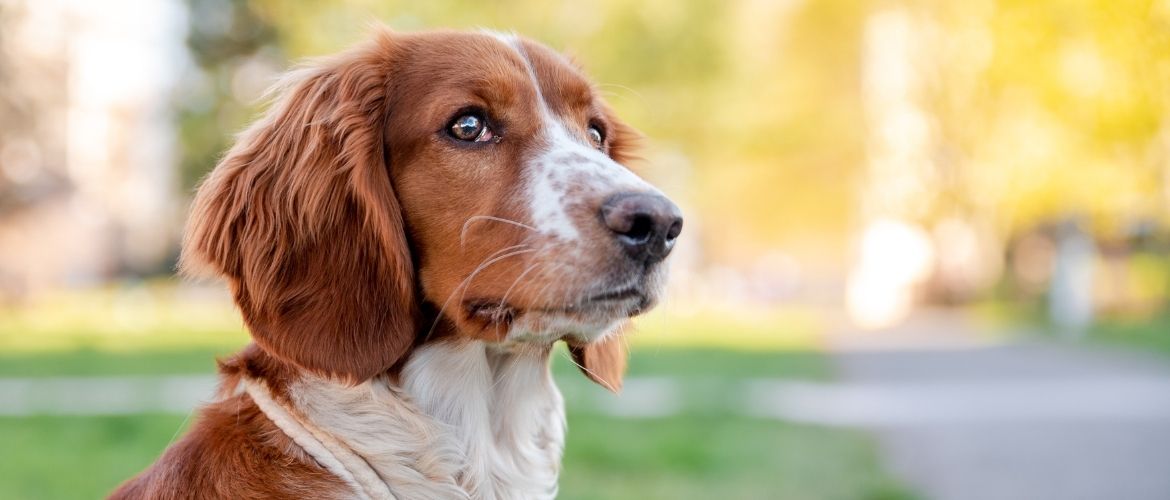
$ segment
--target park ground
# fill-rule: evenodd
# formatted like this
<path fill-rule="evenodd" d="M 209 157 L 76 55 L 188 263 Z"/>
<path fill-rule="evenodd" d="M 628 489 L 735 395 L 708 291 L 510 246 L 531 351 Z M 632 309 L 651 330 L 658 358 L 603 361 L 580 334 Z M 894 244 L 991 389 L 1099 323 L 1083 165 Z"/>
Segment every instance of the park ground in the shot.
<path fill-rule="evenodd" d="M 887 332 L 852 332 L 817 312 L 799 308 L 735 314 L 716 311 L 693 313 L 669 306 L 640 322 L 631 344 L 630 384 L 621 396 L 613 396 L 586 382 L 558 351 L 552 367 L 568 403 L 570 425 L 560 497 L 570 499 L 714 498 L 838 500 L 880 500 L 993 498 L 1044 498 L 1051 485 L 1070 485 L 1092 500 L 1103 491 L 1134 491 L 1133 499 L 1166 498 L 1170 485 L 1144 470 L 1164 461 L 1158 448 L 1170 449 L 1170 398 L 1159 397 L 1170 385 L 1165 358 L 1170 321 L 1108 323 L 1091 332 L 1087 343 L 1058 341 L 1039 329 L 1016 329 L 954 312 L 921 315 L 902 328 Z M 218 301 L 147 287 L 59 297 L 0 317 L 0 394 L 15 394 L 0 412 L 0 498 L 97 498 L 154 460 L 190 423 L 189 401 L 131 411 L 112 406 L 87 407 L 85 390 L 141 381 L 178 380 L 210 385 L 214 358 L 238 348 L 246 340 L 233 313 Z M 1132 464 L 1113 455 L 1134 455 Z"/>
<path fill-rule="evenodd" d="M 746 411 L 738 394 L 744 383 L 756 380 L 827 382 L 835 377 L 831 360 L 819 349 L 816 319 L 801 311 L 778 311 L 726 322 L 721 315 L 660 315 L 643 320 L 633 342 L 628 391 L 616 397 L 586 382 L 560 351 L 554 358 L 554 371 L 569 406 L 569 429 L 560 499 L 722 498 L 774 498 L 824 500 L 899 500 L 916 498 L 881 468 L 875 439 L 866 432 L 757 416 Z M 215 357 L 231 352 L 246 341 L 233 312 L 200 297 L 174 296 L 172 289 L 147 287 L 59 297 L 0 316 L 0 390 L 51 391 L 58 387 L 100 381 L 208 377 L 213 373 Z M 96 416 L 75 404 L 67 411 L 33 405 L 20 408 L 12 400 L 0 421 L 0 497 L 18 499 L 68 499 L 100 497 L 150 463 L 191 423 L 189 411 L 152 411 L 127 414 L 107 406 Z M 655 383 L 666 380 L 676 398 L 662 402 Z"/>

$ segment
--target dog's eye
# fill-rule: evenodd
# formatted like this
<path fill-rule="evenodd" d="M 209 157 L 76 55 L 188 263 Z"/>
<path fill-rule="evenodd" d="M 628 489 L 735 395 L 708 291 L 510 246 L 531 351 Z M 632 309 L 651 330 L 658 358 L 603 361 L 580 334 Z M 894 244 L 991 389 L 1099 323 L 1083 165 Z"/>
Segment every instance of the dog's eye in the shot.
<path fill-rule="evenodd" d="M 485 142 L 493 139 L 494 135 L 481 116 L 476 114 L 463 114 L 453 120 L 448 127 L 448 133 L 454 138 L 462 141 L 473 142 Z"/>
<path fill-rule="evenodd" d="M 599 127 L 590 125 L 587 132 L 592 145 L 596 148 L 601 149 L 604 143 L 605 138 L 604 134 Z"/>

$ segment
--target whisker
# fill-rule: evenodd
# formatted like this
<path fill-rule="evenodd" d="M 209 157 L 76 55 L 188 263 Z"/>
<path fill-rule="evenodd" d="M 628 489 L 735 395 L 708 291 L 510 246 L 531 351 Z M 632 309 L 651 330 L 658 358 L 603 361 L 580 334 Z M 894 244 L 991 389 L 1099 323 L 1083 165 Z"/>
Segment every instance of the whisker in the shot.
<path fill-rule="evenodd" d="M 502 307 L 506 305 L 508 296 L 526 275 L 541 264 L 541 262 L 535 262 L 518 275 L 518 276 L 504 293 L 501 299 L 500 306 Z"/>
<path fill-rule="evenodd" d="M 553 285 L 557 284 L 555 280 L 546 280 L 545 284 L 535 296 L 539 297 L 543 297 L 546 293 Z M 561 261 L 554 261 L 555 266 L 548 274 L 552 275 L 559 274 L 562 269 L 568 267 L 568 264 Z M 553 307 L 557 307 L 561 305 L 560 303 L 547 304 Z"/>
<path fill-rule="evenodd" d="M 522 244 L 508 247 L 495 251 L 490 255 L 466 278 L 457 286 L 451 292 L 436 314 L 436 317 L 424 338 L 425 340 L 430 338 L 447 308 L 456 294 L 460 292 L 460 288 L 464 291 L 476 274 L 492 264 L 508 257 L 528 253 L 536 249 L 521 249 L 526 246 Z"/>
<path fill-rule="evenodd" d="M 494 258 L 478 266 L 468 277 L 465 281 L 465 283 L 469 284 L 471 280 L 480 272 L 484 270 L 491 265 L 506 258 L 527 253 L 537 252 L 539 249 L 527 249 L 517 250 Z M 460 299 L 461 303 L 465 298 L 466 286 L 464 286 L 463 294 L 461 294 Z"/>
<path fill-rule="evenodd" d="M 624 91 L 636 98 L 639 101 L 644 102 L 645 98 L 641 93 L 634 89 L 624 85 L 608 83 L 604 83 L 597 86 L 601 89 L 612 88 Z M 621 96 L 619 93 L 605 90 L 602 92 L 618 97 L 627 97 L 625 96 Z"/>
<path fill-rule="evenodd" d="M 499 306 L 502 310 L 506 305 L 508 296 L 527 274 L 538 267 L 542 263 L 538 261 L 532 264 L 522 271 L 504 293 L 499 303 Z M 496 336 L 499 337 L 499 323 L 496 324 Z"/>
<path fill-rule="evenodd" d="M 189 411 L 183 420 L 173 434 L 168 442 L 166 446 L 169 448 L 171 444 L 173 444 L 179 434 L 182 432 L 196 410 L 192 409 L 193 410 Z M 237 415 L 238 418 L 238 412 Z"/>
<path fill-rule="evenodd" d="M 462 247 L 465 243 L 465 237 L 468 230 L 473 222 L 480 220 L 499 222 L 509 224 L 533 231 L 538 231 L 535 227 L 516 221 L 504 218 L 486 215 L 475 215 L 468 218 L 463 225 L 460 234 L 460 243 Z"/>
<path fill-rule="evenodd" d="M 516 277 L 511 285 L 506 290 L 501 299 L 499 305 L 501 309 L 505 307 L 509 295 L 517 284 L 530 272 L 542 263 L 538 260 L 525 269 Z M 496 336 L 499 337 L 499 325 L 497 322 L 495 330 Z M 539 252 L 538 254 L 533 257 L 539 257 Z"/>
<path fill-rule="evenodd" d="M 565 351 L 561 351 L 561 354 L 571 363 L 576 366 L 584 372 L 592 376 L 593 380 L 602 385 L 612 392 L 617 392 L 615 388 L 597 374 L 591 370 L 578 363 L 569 356 Z"/>
<path fill-rule="evenodd" d="M 614 332 L 610 335 L 619 335 L 619 339 L 623 342 L 628 357 L 632 351 L 631 352 L 630 336 L 633 333 L 628 331 L 634 329 L 633 323 L 617 331 Z"/>

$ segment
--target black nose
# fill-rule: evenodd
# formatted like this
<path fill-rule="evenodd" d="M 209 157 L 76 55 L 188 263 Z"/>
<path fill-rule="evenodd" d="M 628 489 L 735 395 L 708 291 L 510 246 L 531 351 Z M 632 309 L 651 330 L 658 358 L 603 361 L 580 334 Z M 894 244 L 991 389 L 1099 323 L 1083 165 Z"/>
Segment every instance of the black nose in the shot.
<path fill-rule="evenodd" d="M 683 219 L 679 208 L 667 198 L 658 194 L 640 193 L 621 193 L 611 197 L 600 207 L 600 216 L 605 226 L 610 230 L 629 256 L 637 260 L 653 263 L 663 260 L 670 252 L 682 228 Z"/>

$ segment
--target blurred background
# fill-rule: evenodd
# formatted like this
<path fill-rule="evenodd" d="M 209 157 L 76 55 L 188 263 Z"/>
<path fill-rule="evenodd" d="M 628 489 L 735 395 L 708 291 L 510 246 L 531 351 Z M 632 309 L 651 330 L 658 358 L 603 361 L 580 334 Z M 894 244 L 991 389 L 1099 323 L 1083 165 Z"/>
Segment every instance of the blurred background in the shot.
<path fill-rule="evenodd" d="M 298 59 L 333 52 L 362 39 L 375 21 L 404 32 L 439 27 L 514 30 L 575 56 L 626 120 L 649 136 L 638 170 L 684 206 L 688 227 L 674 257 L 671 297 L 660 309 L 637 322 L 628 389 L 616 397 L 587 384 L 560 355 L 554 365 L 571 413 L 561 498 L 1006 499 L 1170 499 L 1170 215 L 1170 0 L 719 0 L 432 2 L 356 0 L 0 0 L 0 450 L 0 498 L 97 498 L 147 465 L 189 424 L 192 408 L 211 393 L 215 358 L 248 342 L 222 283 L 185 283 L 172 276 L 181 230 L 193 189 L 242 127 L 258 115 L 262 91 Z"/>

